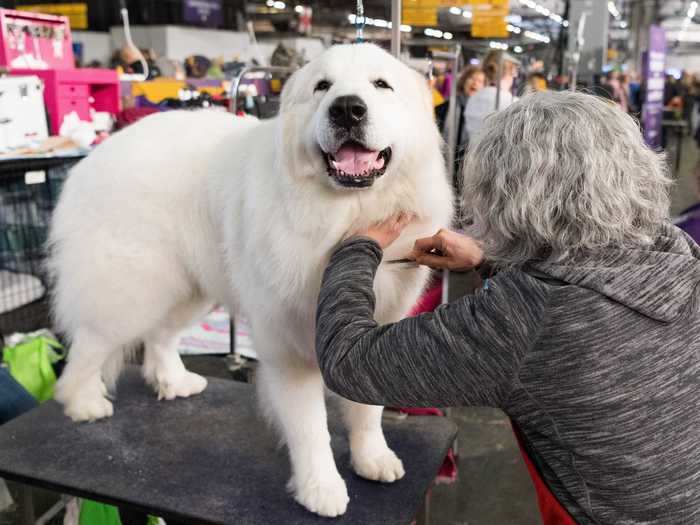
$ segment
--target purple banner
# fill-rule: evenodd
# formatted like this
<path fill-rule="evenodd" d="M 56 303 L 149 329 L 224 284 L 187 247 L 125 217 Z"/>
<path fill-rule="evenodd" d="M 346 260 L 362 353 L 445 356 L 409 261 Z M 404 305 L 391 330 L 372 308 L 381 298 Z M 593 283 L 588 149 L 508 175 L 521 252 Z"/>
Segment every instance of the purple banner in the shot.
<path fill-rule="evenodd" d="M 650 147 L 657 149 L 661 147 L 661 135 L 664 98 L 666 38 L 665 32 L 660 26 L 652 25 L 650 29 L 648 50 L 645 54 L 643 62 L 644 70 L 644 78 L 646 86 L 646 94 L 642 114 L 642 119 L 645 140 Z"/>
<path fill-rule="evenodd" d="M 219 27 L 223 21 L 221 0 L 183 0 L 183 17 L 186 22 L 209 27 Z"/>

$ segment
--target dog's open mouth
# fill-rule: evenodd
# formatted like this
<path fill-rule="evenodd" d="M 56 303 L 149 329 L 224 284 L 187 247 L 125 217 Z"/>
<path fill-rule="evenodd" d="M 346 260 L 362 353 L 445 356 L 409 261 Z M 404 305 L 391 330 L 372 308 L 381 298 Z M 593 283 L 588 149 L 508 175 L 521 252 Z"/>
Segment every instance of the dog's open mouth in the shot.
<path fill-rule="evenodd" d="M 342 145 L 334 154 L 324 153 L 324 157 L 326 161 L 328 173 L 339 185 L 351 188 L 365 188 L 371 186 L 375 180 L 384 174 L 391 159 L 391 147 L 380 151 L 368 149 L 356 142 L 350 141 Z"/>

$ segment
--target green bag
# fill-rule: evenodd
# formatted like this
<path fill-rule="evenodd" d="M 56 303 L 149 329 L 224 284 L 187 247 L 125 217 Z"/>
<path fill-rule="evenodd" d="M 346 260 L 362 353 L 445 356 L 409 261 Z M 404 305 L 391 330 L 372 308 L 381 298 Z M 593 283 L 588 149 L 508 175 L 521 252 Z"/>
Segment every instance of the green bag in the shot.
<path fill-rule="evenodd" d="M 118 509 L 113 506 L 89 500 L 83 499 L 80 505 L 79 525 L 122 525 Z"/>
<path fill-rule="evenodd" d="M 3 362 L 8 366 L 10 374 L 33 396 L 40 402 L 47 401 L 53 397 L 54 386 L 56 382 L 56 377 L 52 365 L 64 357 L 63 353 L 56 350 L 63 350 L 62 345 L 54 339 L 52 335 L 44 330 L 26 336 L 12 346 L 6 346 L 3 350 Z"/>
<path fill-rule="evenodd" d="M 113 506 L 82 498 L 80 506 L 79 525 L 122 525 L 119 513 L 118 508 Z M 147 519 L 147 525 L 159 525 L 160 521 L 158 517 L 149 515 Z"/>

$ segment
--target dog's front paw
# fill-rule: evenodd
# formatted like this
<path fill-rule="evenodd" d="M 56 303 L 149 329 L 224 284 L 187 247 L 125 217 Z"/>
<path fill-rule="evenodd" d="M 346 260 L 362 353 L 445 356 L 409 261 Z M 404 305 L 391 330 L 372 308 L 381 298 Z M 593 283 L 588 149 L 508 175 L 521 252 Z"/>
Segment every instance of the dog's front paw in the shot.
<path fill-rule="evenodd" d="M 180 397 L 184 398 L 201 393 L 207 387 L 207 381 L 204 377 L 186 370 L 181 374 L 174 376 L 159 375 L 153 386 L 156 391 L 159 400 L 165 399 L 170 400 Z"/>
<path fill-rule="evenodd" d="M 75 422 L 89 421 L 93 421 L 113 416 L 113 404 L 107 399 L 101 395 L 91 398 L 74 398 L 67 401 L 64 408 L 64 413 Z"/>
<path fill-rule="evenodd" d="M 290 490 L 294 493 L 295 500 L 310 511 L 325 517 L 336 517 L 345 514 L 349 498 L 345 482 L 336 471 L 331 475 L 320 477 L 312 476 L 300 483 L 296 482 L 295 478 L 291 479 L 288 486 Z"/>
<path fill-rule="evenodd" d="M 401 479 L 405 475 L 405 471 L 402 462 L 391 449 L 386 446 L 378 450 L 365 450 L 364 452 L 353 454 L 352 461 L 352 465 L 356 473 L 360 476 L 366 479 L 388 483 Z"/>
<path fill-rule="evenodd" d="M 107 390 L 100 377 L 93 377 L 81 383 L 73 382 L 68 374 L 64 374 L 55 386 L 54 399 L 64 406 L 64 413 L 75 422 L 93 421 L 113 416 L 113 404 L 106 398 Z"/>

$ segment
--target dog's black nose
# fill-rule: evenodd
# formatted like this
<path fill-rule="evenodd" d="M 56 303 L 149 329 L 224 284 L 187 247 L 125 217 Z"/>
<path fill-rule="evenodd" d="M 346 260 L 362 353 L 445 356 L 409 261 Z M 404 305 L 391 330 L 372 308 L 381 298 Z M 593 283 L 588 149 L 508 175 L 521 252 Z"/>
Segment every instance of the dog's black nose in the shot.
<path fill-rule="evenodd" d="M 335 99 L 329 109 L 330 118 L 333 123 L 340 127 L 349 128 L 359 124 L 364 120 L 367 114 L 367 106 L 362 99 L 355 95 L 349 96 L 342 96 Z"/>

